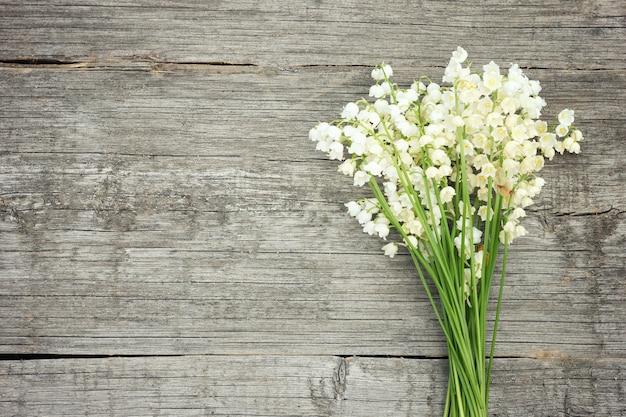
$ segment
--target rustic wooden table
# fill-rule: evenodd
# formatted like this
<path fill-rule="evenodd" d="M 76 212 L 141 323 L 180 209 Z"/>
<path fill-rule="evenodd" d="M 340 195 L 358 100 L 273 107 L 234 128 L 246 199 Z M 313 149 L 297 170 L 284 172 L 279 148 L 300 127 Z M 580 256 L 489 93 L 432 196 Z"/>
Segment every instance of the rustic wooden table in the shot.
<path fill-rule="evenodd" d="M 626 3 L 612 0 L 472 1 L 197 1 L 0 1 L 0 15 L 0 416 L 440 416 L 447 378 L 444 340 L 408 256 L 383 257 L 379 239 L 363 235 L 357 223 L 346 214 L 343 203 L 361 195 L 308 140 L 308 131 L 316 122 L 337 117 L 345 103 L 368 94 L 370 67 L 384 60 L 393 64 L 396 82 L 407 85 L 420 74 L 440 78 L 451 51 L 462 44 L 476 64 L 517 62 L 531 78 L 541 80 L 549 118 L 565 107 L 576 109 L 577 124 L 586 135 L 582 155 L 557 158 L 542 171 L 547 184 L 524 224 L 530 233 L 512 246 L 492 389 L 492 416 L 626 416 L 626 291 L 625 270 L 626 202 L 623 147 L 626 136 Z"/>

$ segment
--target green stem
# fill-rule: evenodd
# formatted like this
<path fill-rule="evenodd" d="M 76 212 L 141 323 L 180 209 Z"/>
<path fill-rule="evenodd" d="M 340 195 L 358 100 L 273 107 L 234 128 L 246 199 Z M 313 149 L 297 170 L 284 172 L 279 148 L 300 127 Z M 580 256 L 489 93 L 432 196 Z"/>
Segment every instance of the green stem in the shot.
<path fill-rule="evenodd" d="M 499 319 L 504 285 L 506 266 L 508 250 L 509 245 L 507 239 L 505 238 L 503 253 L 502 270 L 500 282 L 499 291 L 497 302 L 495 318 L 492 337 L 491 343 L 489 360 L 487 374 L 487 383 L 485 395 L 485 404 L 488 404 L 489 392 L 489 383 L 491 378 L 491 374 L 494 355 L 497 331 L 499 323 Z"/>

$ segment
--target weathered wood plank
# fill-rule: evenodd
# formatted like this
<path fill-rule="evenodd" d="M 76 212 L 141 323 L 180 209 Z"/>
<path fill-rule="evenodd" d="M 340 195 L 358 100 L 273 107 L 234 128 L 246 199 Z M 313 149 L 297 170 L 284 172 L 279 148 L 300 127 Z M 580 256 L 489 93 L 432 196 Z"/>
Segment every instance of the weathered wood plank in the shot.
<path fill-rule="evenodd" d="M 9 353 L 98 353 L 102 354 L 179 353 L 269 353 L 443 355 L 443 340 L 407 258 L 389 261 L 377 253 L 377 244 L 368 241 L 365 246 L 345 238 L 345 248 L 370 252 L 363 254 L 294 251 L 242 253 L 217 251 L 196 241 L 194 249 L 176 248 L 178 241 L 169 237 L 163 248 L 142 248 L 116 239 L 82 250 L 80 241 L 43 243 L 39 249 L 3 254 L 4 269 L 9 277 L 3 281 L 2 325 L 2 351 Z M 573 261 L 568 250 L 554 251 L 530 265 L 547 247 L 515 250 L 512 255 L 498 353 L 504 355 L 540 356 L 544 350 L 583 355 L 624 355 L 624 309 L 623 266 L 598 262 L 598 253 L 577 250 Z M 84 244 L 95 241 L 100 234 L 85 233 Z"/>
<path fill-rule="evenodd" d="M 322 2 L 314 0 L 294 3 L 274 0 L 225 2 L 186 1 L 183 5 L 157 1 L 85 2 L 75 3 L 56 0 L 48 1 L 0 2 L 2 13 L 0 24 L 0 57 L 19 59 L 44 58 L 85 61 L 154 60 L 172 62 L 226 62 L 265 65 L 370 65 L 383 60 L 396 64 L 423 65 L 441 65 L 458 43 L 463 43 L 475 59 L 491 59 L 495 56 L 524 66 L 558 68 L 623 68 L 623 41 L 626 37 L 625 11 L 621 2 L 576 0 L 565 5 L 560 1 L 459 1 L 452 3 L 433 0 L 414 1 L 398 0 L 387 1 L 384 7 L 372 0 L 362 1 Z"/>
<path fill-rule="evenodd" d="M 114 176 L 118 173 L 126 175 L 139 163 L 142 170 L 160 171 L 142 179 L 156 184 L 171 173 L 188 174 L 193 186 L 182 187 L 193 190 L 210 182 L 211 172 L 222 181 L 258 181 L 254 192 L 263 193 L 265 181 L 298 183 L 297 193 L 315 193 L 320 187 L 333 196 L 340 185 L 341 191 L 354 193 L 348 179 L 326 174 L 320 182 L 315 175 L 316 170 L 334 171 L 335 162 L 319 161 L 323 157 L 306 138 L 315 121 L 336 118 L 344 104 L 367 94 L 370 81 L 368 68 L 304 68 L 297 71 L 201 66 L 193 67 L 167 66 L 151 72 L 151 67 L 83 70 L 3 68 L 0 75 L 5 94 L 2 99 L 4 108 L 0 131 L 3 137 L 0 150 L 14 154 L 5 156 L 20 182 L 28 170 L 38 179 L 43 174 L 54 175 L 53 166 L 71 164 L 75 175 L 79 176 L 86 167 L 91 174 Z M 577 123 L 589 138 L 583 145 L 583 154 L 553 161 L 544 170 L 557 184 L 547 191 L 558 193 L 558 204 L 541 199 L 539 206 L 550 204 L 552 209 L 568 213 L 599 211 L 624 207 L 625 192 L 606 193 L 606 189 L 623 189 L 625 161 L 606 156 L 615 139 L 625 135 L 623 101 L 626 96 L 626 74 L 622 71 L 554 71 L 532 70 L 529 75 L 542 81 L 549 107 L 545 112 L 548 119 L 567 106 L 577 110 Z M 439 78 L 442 70 L 398 68 L 398 82 L 408 85 L 414 77 L 427 73 Z M 33 153 L 45 153 L 59 159 L 51 165 Z M 267 198 L 282 197 L 272 190 Z M 167 161 L 159 156 L 178 156 Z M 19 163 L 35 165 L 20 169 Z M 75 154 L 88 154 L 77 161 Z M 316 188 L 305 182 L 315 180 Z M 130 155 L 147 157 L 129 159 Z"/>
<path fill-rule="evenodd" d="M 337 87 L 346 83 L 367 91 L 368 70 L 359 68 L 308 68 L 296 71 L 210 67 L 191 70 L 171 65 L 152 72 L 149 67 L 75 70 L 5 68 L 0 72 L 6 92 L 6 109 L 0 127 L 3 137 L 0 175 L 3 243 L 0 260 L 6 278 L 2 282 L 2 351 L 9 353 L 99 353 L 103 354 L 210 353 L 267 353 L 441 355 L 445 346 L 407 257 L 389 261 L 380 254 L 381 241 L 363 235 L 341 205 L 362 192 L 334 171 L 335 163 L 321 159 L 307 138 L 308 121 L 330 117 L 355 96 Z M 588 137 L 581 155 L 546 167 L 547 188 L 527 222 L 531 236 L 519 240 L 512 253 L 499 354 L 535 356 L 551 351 L 591 355 L 623 355 L 626 342 L 623 322 L 625 290 L 619 283 L 624 274 L 624 225 L 623 160 L 604 151 L 624 132 L 623 124 L 605 118 L 593 96 L 620 114 L 624 73 L 614 72 L 601 78 L 596 71 L 537 72 L 546 78 L 547 97 L 563 90 L 571 106 L 580 111 L 581 125 Z M 400 79 L 410 80 L 407 69 L 398 69 Z"/>
<path fill-rule="evenodd" d="M 5 361 L 0 363 L 0 389 L 3 393 L 0 410 L 3 415 L 128 416 L 176 415 L 181 416 L 236 416 L 434 416 L 442 414 L 447 361 L 440 359 L 369 358 L 348 358 L 325 356 L 197 356 L 146 358 L 123 358 Z M 589 415 L 611 417 L 626 414 L 623 362 L 609 359 L 587 360 L 565 357 L 534 359 L 499 359 L 494 365 L 491 411 L 495 416 L 516 416 L 557 417 Z"/>

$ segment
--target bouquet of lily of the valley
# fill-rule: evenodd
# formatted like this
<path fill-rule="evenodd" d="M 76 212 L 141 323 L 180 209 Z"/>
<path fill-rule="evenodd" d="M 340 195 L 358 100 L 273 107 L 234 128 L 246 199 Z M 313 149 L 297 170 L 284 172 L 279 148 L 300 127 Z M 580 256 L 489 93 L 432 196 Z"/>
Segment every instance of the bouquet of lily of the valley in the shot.
<path fill-rule="evenodd" d="M 515 63 L 504 75 L 493 61 L 483 66 L 483 73 L 474 71 L 467 59 L 467 52 L 460 47 L 453 53 L 440 84 L 423 77 L 405 89 L 391 82 L 392 68 L 384 63 L 371 72 L 376 83 L 369 90 L 373 103 L 363 99 L 346 105 L 339 120 L 319 124 L 310 131 L 310 138 L 317 142 L 317 149 L 328 153 L 330 159 L 341 160 L 339 171 L 353 177 L 355 186 L 369 185 L 373 195 L 346 204 L 349 214 L 357 219 L 365 232 L 390 241 L 382 247 L 386 255 L 394 258 L 400 246 L 406 248 L 412 259 L 446 338 L 449 361 L 449 377 L 444 416 L 487 417 L 489 388 L 509 243 L 526 232 L 520 221 L 545 182 L 535 174 L 543 167 L 544 161 L 564 152 L 579 153 L 582 133 L 573 126 L 574 111 L 562 110 L 551 124 L 539 119 L 545 102 L 539 95 L 541 88 L 538 81 L 529 80 Z M 487 351 L 487 316 L 492 283 L 499 259 L 501 273 L 493 326 Z M 436 289 L 438 298 L 431 293 L 431 286 Z"/>

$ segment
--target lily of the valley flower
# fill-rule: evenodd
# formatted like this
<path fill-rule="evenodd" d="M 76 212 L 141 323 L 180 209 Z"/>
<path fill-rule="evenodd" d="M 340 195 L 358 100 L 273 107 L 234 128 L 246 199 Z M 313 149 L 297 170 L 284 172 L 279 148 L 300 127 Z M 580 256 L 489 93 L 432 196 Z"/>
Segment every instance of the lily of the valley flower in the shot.
<path fill-rule="evenodd" d="M 422 77 L 405 90 L 390 81 L 393 71 L 390 65 L 382 64 L 373 69 L 371 75 L 375 82 L 368 91 L 375 103 L 362 99 L 346 105 L 338 121 L 320 123 L 311 130 L 309 136 L 330 159 L 342 161 L 338 171 L 352 177 L 355 186 L 369 185 L 373 195 L 346 204 L 349 215 L 355 217 L 365 232 L 389 241 L 382 248 L 386 256 L 395 257 L 402 245 L 411 255 L 448 342 L 450 366 L 450 378 L 446 404 L 447 416 L 486 417 L 490 374 L 500 302 L 498 298 L 491 353 L 486 352 L 486 316 L 493 273 L 499 250 L 503 247 L 501 283 L 503 282 L 508 245 L 528 232 L 520 222 L 545 183 L 537 174 L 548 160 L 563 152 L 579 153 L 583 135 L 574 125 L 574 110 L 562 110 L 551 125 L 539 118 L 546 102 L 539 96 L 541 89 L 540 81 L 530 80 L 515 63 L 504 73 L 494 61 L 484 64 L 482 73 L 473 71 L 467 61 L 467 52 L 459 46 L 453 53 L 444 71 L 441 85 Z M 434 284 L 440 296 L 439 307 L 430 293 L 426 280 L 427 275 Z"/>

